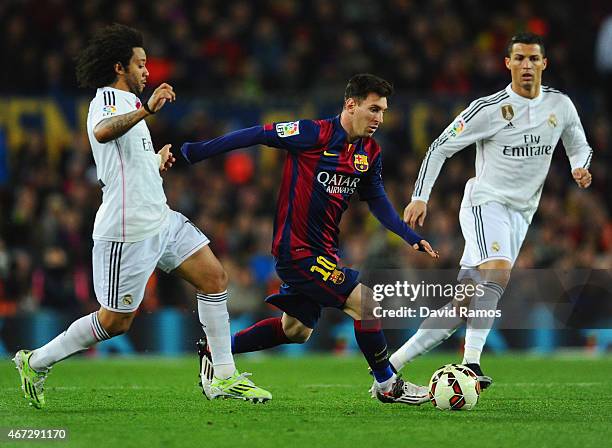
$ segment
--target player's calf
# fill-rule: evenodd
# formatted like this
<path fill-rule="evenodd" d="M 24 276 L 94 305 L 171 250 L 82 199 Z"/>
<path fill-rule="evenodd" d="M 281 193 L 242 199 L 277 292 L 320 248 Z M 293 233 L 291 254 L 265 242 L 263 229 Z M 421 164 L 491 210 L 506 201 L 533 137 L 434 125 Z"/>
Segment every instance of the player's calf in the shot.
<path fill-rule="evenodd" d="M 111 337 L 117 336 L 126 333 L 130 328 L 136 314 L 136 312 L 123 313 L 111 311 L 101 307 L 98 313 L 98 321 L 107 334 Z"/>

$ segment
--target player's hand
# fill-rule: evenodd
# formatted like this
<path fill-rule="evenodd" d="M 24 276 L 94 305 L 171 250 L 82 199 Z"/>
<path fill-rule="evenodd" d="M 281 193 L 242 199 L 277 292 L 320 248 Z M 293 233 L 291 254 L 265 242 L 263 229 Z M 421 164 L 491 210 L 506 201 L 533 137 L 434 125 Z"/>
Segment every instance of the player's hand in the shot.
<path fill-rule="evenodd" d="M 172 153 L 170 152 L 171 144 L 167 144 L 157 153 L 161 156 L 161 160 L 159 168 L 160 172 L 164 172 L 172 167 L 176 160 Z"/>
<path fill-rule="evenodd" d="M 592 181 L 592 176 L 588 169 L 582 168 L 578 168 L 572 171 L 572 175 L 574 179 L 580 188 L 588 188 Z"/>
<path fill-rule="evenodd" d="M 417 223 L 422 227 L 427 213 L 427 203 L 423 201 L 419 200 L 414 200 L 404 209 L 404 220 L 410 227 L 414 229 Z"/>
<path fill-rule="evenodd" d="M 161 83 L 154 91 L 150 98 L 148 99 L 147 104 L 150 110 L 154 113 L 160 110 L 164 106 L 167 101 L 172 102 L 176 100 L 176 95 L 173 89 L 170 85 L 166 83 Z"/>
<path fill-rule="evenodd" d="M 415 250 L 419 250 L 425 252 L 431 256 L 432 258 L 437 259 L 439 258 L 439 252 L 433 249 L 429 243 L 425 240 L 421 240 L 420 243 L 417 243 L 412 246 Z"/>

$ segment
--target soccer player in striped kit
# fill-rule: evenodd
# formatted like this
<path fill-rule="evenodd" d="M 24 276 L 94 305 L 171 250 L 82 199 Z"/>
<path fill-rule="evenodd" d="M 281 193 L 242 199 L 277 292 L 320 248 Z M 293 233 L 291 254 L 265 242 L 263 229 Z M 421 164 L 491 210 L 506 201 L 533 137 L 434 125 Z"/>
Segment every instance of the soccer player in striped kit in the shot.
<path fill-rule="evenodd" d="M 485 293 L 480 297 L 473 297 L 470 308 L 480 310 L 495 310 L 509 280 L 510 273 L 538 204 L 557 141 L 562 140 L 571 166 L 571 175 L 580 188 L 587 188 L 591 182 L 590 165 L 592 153 L 575 107 L 569 97 L 555 89 L 541 85 L 542 74 L 547 65 L 542 37 L 531 33 L 522 33 L 513 37 L 508 46 L 505 64 L 511 74 L 511 84 L 495 94 L 475 100 L 453 121 L 431 145 L 420 168 L 411 201 L 404 211 L 404 220 L 412 226 L 422 226 L 427 213 L 427 204 L 432 188 L 445 160 L 471 144 L 476 144 L 476 176 L 467 181 L 459 215 L 465 246 L 460 263 L 461 269 L 460 278 L 480 283 Z M 430 317 L 424 321 L 419 329 L 390 359 L 393 366 L 398 370 L 417 356 L 428 351 L 449 337 L 464 321 L 459 317 Z M 493 322 L 490 318 L 467 318 L 463 363 L 477 373 L 482 389 L 493 383 L 491 378 L 483 374 L 480 364 L 481 353 Z M 461 305 L 455 301 L 445 305 L 446 310 Z"/>
<path fill-rule="evenodd" d="M 163 82 L 143 104 L 139 99 L 147 80 L 146 58 L 142 35 L 134 29 L 117 24 L 100 30 L 80 56 L 77 65 L 77 78 L 83 87 L 97 88 L 96 97 L 91 101 L 87 121 L 87 130 L 97 169 L 98 181 L 103 193 L 102 203 L 96 215 L 93 232 L 94 245 L 92 256 L 94 289 L 101 309 L 73 322 L 67 330 L 42 347 L 32 351 L 20 350 L 13 359 L 19 372 L 24 393 L 34 407 L 41 408 L 45 405 L 44 386 L 49 370 L 54 364 L 99 342 L 124 333 L 129 329 L 143 298 L 146 283 L 156 267 L 176 274 L 196 287 L 199 317 L 210 344 L 215 373 L 205 395 L 209 398 L 234 398 L 253 401 L 266 401 L 272 398 L 270 393 L 256 386 L 235 368 L 230 342 L 229 318 L 227 310 L 227 274 L 209 247 L 209 239 L 184 216 L 168 207 L 160 173 L 170 168 L 175 160 L 168 144 L 155 153 L 145 118 L 161 110 L 166 103 L 175 101 L 175 93 L 170 85 Z"/>
<path fill-rule="evenodd" d="M 419 404 L 427 400 L 427 390 L 404 381 L 394 373 L 388 362 L 387 344 L 379 323 L 372 315 L 371 290 L 359 283 L 357 270 L 339 266 L 338 247 L 339 222 L 354 192 L 367 203 L 374 216 L 387 228 L 401 237 L 415 249 L 424 251 L 434 258 L 438 256 L 424 239 L 412 231 L 400 218 L 387 198 L 383 185 L 381 149 L 372 136 L 382 123 L 388 97 L 392 94 L 392 86 L 386 81 L 371 74 L 361 74 L 351 78 L 345 90 L 344 106 L 340 116 L 322 120 L 304 120 L 258 126 L 236 131 L 209 141 L 183 144 L 181 151 L 190 164 L 235 149 L 261 144 L 287 150 L 275 220 L 272 252 L 276 261 L 276 271 L 283 283 L 278 293 L 265 299 L 283 311 L 282 317 L 263 320 L 233 336 L 232 353 L 250 352 L 290 343 L 303 343 L 309 339 L 324 307 L 333 307 L 341 310 L 354 319 L 355 337 L 375 377 L 374 390 L 381 401 Z M 206 346 L 200 350 L 202 365 L 202 383 L 207 383 L 210 370 Z"/>

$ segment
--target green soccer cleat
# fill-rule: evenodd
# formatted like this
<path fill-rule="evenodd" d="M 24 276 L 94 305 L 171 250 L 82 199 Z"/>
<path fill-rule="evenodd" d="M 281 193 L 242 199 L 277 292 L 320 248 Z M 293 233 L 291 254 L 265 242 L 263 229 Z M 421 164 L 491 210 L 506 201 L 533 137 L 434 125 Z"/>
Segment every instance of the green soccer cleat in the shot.
<path fill-rule="evenodd" d="M 29 399 L 31 405 L 40 410 L 45 405 L 44 388 L 44 383 L 47 377 L 49 371 L 48 369 L 42 372 L 36 371 L 30 367 L 29 360 L 33 352 L 26 350 L 19 350 L 16 354 L 13 360 L 20 375 L 21 381 L 21 385 L 25 398 Z"/>
<path fill-rule="evenodd" d="M 203 387 L 205 396 L 209 399 L 226 398 L 239 399 L 256 403 L 263 403 L 272 399 L 271 393 L 255 385 L 252 381 L 247 378 L 251 373 L 240 373 L 236 370 L 233 376 L 226 379 L 213 378 L 209 385 Z"/>

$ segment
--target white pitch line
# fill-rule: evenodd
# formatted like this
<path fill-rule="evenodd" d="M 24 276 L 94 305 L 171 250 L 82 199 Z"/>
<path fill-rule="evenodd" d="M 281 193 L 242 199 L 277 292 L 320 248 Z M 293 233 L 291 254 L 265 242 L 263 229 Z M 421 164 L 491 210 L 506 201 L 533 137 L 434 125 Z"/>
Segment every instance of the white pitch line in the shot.
<path fill-rule="evenodd" d="M 608 384 L 603 382 L 558 382 L 538 383 L 532 382 L 510 383 L 494 382 L 494 388 L 503 387 L 560 387 L 564 386 L 587 387 L 593 387 Z M 309 388 L 360 388 L 364 385 L 339 384 L 335 384 L 304 384 L 300 387 Z"/>
<path fill-rule="evenodd" d="M 565 386 L 588 387 L 592 387 L 602 385 L 608 383 L 600 382 L 560 382 L 538 383 L 499 383 L 495 382 L 493 387 L 500 387 L 498 386 L 507 387 L 556 387 Z"/>
<path fill-rule="evenodd" d="M 164 390 L 169 388 L 164 387 L 144 386 L 135 386 L 98 386 L 94 387 L 88 386 L 54 386 L 46 387 L 46 390 L 108 390 Z M 19 386 L 12 388 L 0 388 L 1 391 L 9 391 L 19 389 Z"/>

